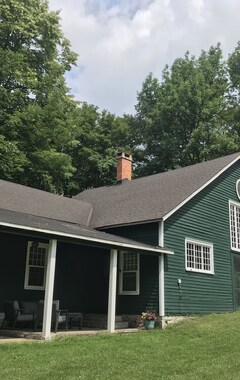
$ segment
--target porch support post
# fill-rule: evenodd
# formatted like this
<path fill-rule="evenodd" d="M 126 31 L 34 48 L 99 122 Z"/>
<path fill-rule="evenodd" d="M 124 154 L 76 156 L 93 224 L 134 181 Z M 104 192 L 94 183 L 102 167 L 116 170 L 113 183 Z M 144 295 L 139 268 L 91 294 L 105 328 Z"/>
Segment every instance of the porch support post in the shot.
<path fill-rule="evenodd" d="M 164 255 L 162 252 L 161 255 L 159 257 L 159 315 L 160 317 L 164 317 L 165 315 L 165 299 L 164 280 Z M 159 246 L 164 246 L 164 221 L 160 221 L 162 222 L 159 222 Z"/>
<path fill-rule="evenodd" d="M 55 272 L 56 254 L 57 244 L 57 240 L 53 239 L 49 241 L 49 245 L 47 261 L 47 268 L 46 279 L 45 294 L 44 305 L 43 322 L 42 335 L 44 339 L 49 340 L 51 339 L 51 326 L 52 310 L 53 294 L 54 282 Z"/>
<path fill-rule="evenodd" d="M 162 253 L 159 257 L 159 315 L 160 317 L 164 317 L 165 315 L 165 306 L 164 287 L 164 254 Z"/>
<path fill-rule="evenodd" d="M 110 332 L 114 332 L 115 328 L 115 323 L 116 303 L 116 296 L 117 276 L 117 254 L 118 254 L 117 250 L 111 250 L 110 253 L 110 266 L 109 281 L 109 285 L 108 306 L 108 311 L 107 326 L 107 330 Z"/>

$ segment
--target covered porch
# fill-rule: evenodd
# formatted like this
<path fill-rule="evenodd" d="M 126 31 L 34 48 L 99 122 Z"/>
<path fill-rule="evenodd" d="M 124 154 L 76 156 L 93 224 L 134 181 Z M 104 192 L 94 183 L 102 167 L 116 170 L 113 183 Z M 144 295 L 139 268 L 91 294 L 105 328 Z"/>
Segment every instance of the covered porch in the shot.
<path fill-rule="evenodd" d="M 84 227 L 27 215 L 14 215 L 10 212 L 4 212 L 5 219 L 0 222 L 0 234 L 2 243 L 1 256 L 0 283 L 0 312 L 3 316 L 3 305 L 5 300 L 34 301 L 44 300 L 44 311 L 40 334 L 43 339 L 51 339 L 52 309 L 53 300 L 60 300 L 60 309 L 66 309 L 71 313 L 83 313 L 83 322 L 85 314 L 102 314 L 106 316 L 106 331 L 115 332 L 119 289 L 119 255 L 124 251 L 144 256 L 152 262 L 151 267 L 157 263 L 157 272 L 159 283 L 158 306 L 160 316 L 165 311 L 161 309 L 164 304 L 164 293 L 163 289 L 164 281 L 163 256 L 167 253 L 173 253 L 162 248 L 150 246 L 134 241 Z M 31 252 L 35 259 L 39 260 L 45 248 L 45 255 L 43 268 L 30 260 Z"/>

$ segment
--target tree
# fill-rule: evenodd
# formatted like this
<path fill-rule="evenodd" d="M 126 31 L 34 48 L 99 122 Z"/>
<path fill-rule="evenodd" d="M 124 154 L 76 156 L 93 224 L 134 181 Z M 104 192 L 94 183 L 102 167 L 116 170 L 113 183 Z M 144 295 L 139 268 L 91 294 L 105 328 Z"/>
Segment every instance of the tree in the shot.
<path fill-rule="evenodd" d="M 76 123 L 78 131 L 75 144 L 69 153 L 71 155 L 76 171 L 73 176 L 75 187 L 71 193 L 74 194 L 88 188 L 112 184 L 116 181 L 116 158 L 118 150 L 130 150 L 131 131 L 125 118 L 117 117 L 104 109 L 101 113 L 96 106 L 83 102 L 80 108 L 77 109 L 77 116 Z"/>
<path fill-rule="evenodd" d="M 55 192 L 63 193 L 68 191 L 71 184 L 70 180 L 74 171 L 70 157 L 67 153 L 75 138 L 75 129 L 73 120 L 76 104 L 68 94 L 68 89 L 65 84 L 64 75 L 76 61 L 76 55 L 71 51 L 69 42 L 62 34 L 59 22 L 59 12 L 49 12 L 47 1 L 41 0 L 2 0 L 0 6 L 0 121 L 1 129 L 0 140 L 5 147 L 1 149 L 1 153 L 6 163 L 10 145 L 14 148 L 16 165 L 1 165 L 1 177 Z"/>
<path fill-rule="evenodd" d="M 139 175 L 150 174 L 191 164 L 230 153 L 237 149 L 236 141 L 228 122 L 228 77 L 226 64 L 223 60 L 220 45 L 211 48 L 207 52 L 203 50 L 198 59 L 187 52 L 184 58 L 177 58 L 169 69 L 167 65 L 163 71 L 161 84 L 150 74 L 143 83 L 142 91 L 138 95 L 138 102 L 136 106 L 135 130 L 140 132 L 139 149 L 145 157 L 139 164 L 137 171 Z"/>
<path fill-rule="evenodd" d="M 229 83 L 229 93 L 228 122 L 232 129 L 232 134 L 236 136 L 236 140 L 239 147 L 240 143 L 240 42 L 238 42 L 237 46 L 233 52 L 229 57 L 228 61 Z"/>

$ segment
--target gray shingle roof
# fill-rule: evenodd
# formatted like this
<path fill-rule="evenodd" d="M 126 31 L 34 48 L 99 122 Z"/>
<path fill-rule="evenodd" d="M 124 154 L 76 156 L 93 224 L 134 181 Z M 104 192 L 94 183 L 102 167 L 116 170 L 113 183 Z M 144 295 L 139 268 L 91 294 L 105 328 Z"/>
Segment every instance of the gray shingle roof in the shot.
<path fill-rule="evenodd" d="M 90 203 L 94 206 L 91 221 L 91 225 L 98 228 L 103 227 L 158 220 L 164 217 L 174 210 L 202 187 L 240 158 L 240 153 L 236 153 L 231 155 L 194 165 L 174 170 L 129 181 L 124 181 L 120 184 L 87 190 L 77 195 L 75 199 L 81 200 Z"/>
<path fill-rule="evenodd" d="M 5 210 L 0 210 L 0 227 L 4 230 L 9 228 L 14 229 L 18 229 L 32 231 L 36 234 L 42 234 L 47 235 L 47 238 L 51 237 L 60 240 L 72 239 L 75 241 L 79 241 L 83 244 L 88 244 L 113 249 L 124 249 L 141 251 L 141 252 L 153 254 L 153 253 L 158 254 L 162 252 L 166 253 L 173 254 L 173 251 L 160 247 L 156 247 L 145 244 L 129 239 L 117 236 L 100 231 L 95 230 L 89 227 L 85 227 L 77 224 L 51 219 L 44 218 L 39 216 L 21 213 L 13 211 Z"/>
<path fill-rule="evenodd" d="M 0 209 L 3 209 L 28 214 L 35 215 L 47 218 L 76 223 L 83 225 L 88 225 L 92 210 L 92 206 L 88 203 L 72 199 L 25 186 L 1 180 L 0 181 Z"/>
<path fill-rule="evenodd" d="M 135 250 L 141 251 L 147 253 L 155 253 L 159 254 L 160 252 L 173 253 L 173 252 L 163 248 L 155 247 L 129 239 L 120 237 L 96 230 L 88 226 L 92 210 L 92 205 L 85 202 L 60 196 L 6 181 L 0 180 L 0 230 L 11 229 L 18 229 L 32 231 L 37 234 L 45 234 L 47 237 L 52 236 L 59 240 L 68 238 L 80 241 L 84 244 L 89 244 L 111 248 Z"/>

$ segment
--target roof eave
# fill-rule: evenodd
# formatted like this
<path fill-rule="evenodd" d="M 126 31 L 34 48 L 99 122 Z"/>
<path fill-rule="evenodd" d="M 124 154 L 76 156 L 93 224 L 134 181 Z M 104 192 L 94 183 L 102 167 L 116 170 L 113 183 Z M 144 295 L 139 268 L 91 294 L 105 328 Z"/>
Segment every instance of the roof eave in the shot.
<path fill-rule="evenodd" d="M 102 239 L 91 237 L 82 236 L 82 235 L 66 233 L 62 232 L 29 226 L 5 222 L 1 221 L 0 226 L 16 229 L 20 229 L 22 230 L 36 232 L 53 236 L 59 237 L 70 238 L 81 241 L 85 242 L 89 242 L 103 244 L 107 246 L 111 249 L 127 249 L 138 250 L 142 252 L 158 254 L 174 254 L 174 252 L 160 247 L 148 247 L 137 242 L 131 243 L 125 243 L 117 241 L 111 241 L 106 239 Z"/>
<path fill-rule="evenodd" d="M 169 212 L 167 214 L 163 216 L 162 220 L 164 221 L 166 220 L 183 206 L 188 202 L 196 195 L 200 192 L 210 184 L 216 179 L 229 168 L 240 159 L 240 155 L 237 156 L 237 157 L 222 169 L 215 175 L 203 185 L 195 191 L 188 197 L 179 204 Z"/>

